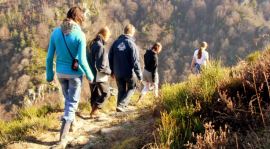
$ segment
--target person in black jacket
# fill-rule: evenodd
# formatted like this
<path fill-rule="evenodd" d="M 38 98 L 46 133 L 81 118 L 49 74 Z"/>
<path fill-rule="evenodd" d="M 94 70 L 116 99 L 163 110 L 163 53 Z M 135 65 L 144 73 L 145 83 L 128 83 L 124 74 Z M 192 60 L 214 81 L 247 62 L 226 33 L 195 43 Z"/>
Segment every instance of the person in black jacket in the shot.
<path fill-rule="evenodd" d="M 108 55 L 105 49 L 105 44 L 107 40 L 108 40 L 111 34 L 109 29 L 107 28 L 109 27 L 103 27 L 105 28 L 101 28 L 97 35 L 88 45 L 88 54 L 87 52 L 88 62 L 94 75 L 94 79 L 93 83 L 90 83 L 91 99 L 91 104 L 92 110 L 90 114 L 91 117 L 97 117 L 99 112 L 98 113 L 98 109 L 101 109 L 104 102 L 106 100 L 109 98 L 109 86 L 108 79 L 111 72 L 110 67 L 109 69 Z"/>
<path fill-rule="evenodd" d="M 121 112 L 125 111 L 130 100 L 130 98 L 133 94 L 135 90 L 136 85 L 136 81 L 137 81 L 135 76 L 136 74 L 138 80 L 142 80 L 142 75 L 140 66 L 139 57 L 139 52 L 134 39 L 133 37 L 135 33 L 135 27 L 130 24 L 125 27 L 124 31 L 124 35 L 120 35 L 118 39 L 114 42 L 110 50 L 109 55 L 109 61 L 110 67 L 112 71 L 112 75 L 115 76 L 118 89 L 118 91 L 117 106 L 116 111 Z"/>
<path fill-rule="evenodd" d="M 159 81 L 158 72 L 158 55 L 161 51 L 162 49 L 162 45 L 158 42 L 156 43 L 155 43 L 151 49 L 147 50 L 145 54 L 144 55 L 144 63 L 145 65 L 143 75 L 143 81 L 144 87 L 139 98 L 139 101 L 150 89 L 151 91 L 154 87 L 154 94 L 156 98 L 158 95 L 158 85 Z"/>

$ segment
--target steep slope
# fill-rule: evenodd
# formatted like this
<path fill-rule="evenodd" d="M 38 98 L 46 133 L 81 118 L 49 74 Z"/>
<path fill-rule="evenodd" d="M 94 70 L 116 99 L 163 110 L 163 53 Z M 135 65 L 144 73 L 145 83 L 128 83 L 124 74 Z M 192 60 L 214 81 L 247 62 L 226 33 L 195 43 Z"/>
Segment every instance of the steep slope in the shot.
<path fill-rule="evenodd" d="M 50 34 L 53 28 L 61 23 L 69 7 L 76 5 L 82 6 L 86 12 L 87 20 L 83 27 L 89 41 L 91 40 L 97 32 L 100 26 L 107 25 L 112 29 L 112 37 L 110 41 L 107 45 L 109 49 L 111 44 L 122 32 L 124 25 L 130 22 L 136 26 L 137 30 L 136 40 L 141 49 L 139 54 L 143 55 L 145 50 L 151 46 L 155 41 L 159 41 L 164 45 L 164 49 L 160 56 L 160 66 L 159 70 L 161 82 L 177 82 L 186 79 L 189 73 L 189 66 L 194 49 L 198 46 L 199 41 L 204 40 L 210 44 L 209 51 L 212 58 L 217 59 L 221 59 L 225 65 L 232 65 L 252 51 L 262 49 L 269 41 L 269 34 L 270 2 L 267 0 L 218 0 L 214 1 L 210 0 L 173 0 L 171 1 L 163 0 L 158 1 L 148 0 L 74 0 L 64 1 L 60 0 L 50 1 L 30 0 L 16 1 L 2 0 L 0 3 L 0 24 L 1 70 L 7 70 L 0 74 L 1 93 L 0 100 L 2 104 L 1 109 L 6 109 L 5 111 L 16 111 L 16 104 L 20 106 L 29 104 L 39 101 L 45 103 L 42 99 L 48 100 L 47 102 L 51 102 L 51 98 L 45 97 L 41 94 L 48 95 L 55 94 L 55 98 L 60 98 L 56 86 L 47 85 L 44 79 L 44 60 Z M 38 64 L 38 67 L 33 67 L 33 64 Z M 88 94 L 86 89 L 85 100 Z M 8 115 L 4 112 L 0 115 Z"/>
<path fill-rule="evenodd" d="M 267 49 L 262 52 L 255 52 L 249 55 L 245 61 L 240 61 L 238 65 L 231 68 L 224 67 L 218 62 L 213 62 L 204 70 L 200 76 L 192 76 L 184 82 L 176 84 L 163 86 L 162 93 L 162 103 L 166 109 L 162 115 L 161 124 L 159 128 L 160 140 L 160 147 L 181 148 L 185 146 L 193 148 L 229 148 L 237 146 L 242 149 L 251 146 L 261 148 L 265 148 L 270 144 L 266 140 L 270 133 L 264 132 L 269 128 L 270 122 L 269 112 L 270 86 L 270 63 L 269 59 L 270 55 L 270 50 Z M 256 141 L 250 138 L 257 136 Z"/>

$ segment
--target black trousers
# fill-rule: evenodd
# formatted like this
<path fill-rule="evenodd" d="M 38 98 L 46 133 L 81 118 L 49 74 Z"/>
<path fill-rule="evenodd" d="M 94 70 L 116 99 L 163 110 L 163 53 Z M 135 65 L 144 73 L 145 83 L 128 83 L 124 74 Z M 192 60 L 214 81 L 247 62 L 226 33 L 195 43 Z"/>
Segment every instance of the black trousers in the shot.
<path fill-rule="evenodd" d="M 90 86 L 91 96 L 90 100 L 91 104 L 92 107 L 96 106 L 100 109 L 101 109 L 105 101 L 109 98 L 110 94 L 109 87 L 109 83 L 107 82 L 94 82 L 96 83 L 91 83 Z"/>
<path fill-rule="evenodd" d="M 118 93 L 117 104 L 118 107 L 125 107 L 129 104 L 131 96 L 133 95 L 136 88 L 136 79 L 135 77 L 127 78 L 117 78 L 116 76 L 116 81 L 118 89 Z"/>

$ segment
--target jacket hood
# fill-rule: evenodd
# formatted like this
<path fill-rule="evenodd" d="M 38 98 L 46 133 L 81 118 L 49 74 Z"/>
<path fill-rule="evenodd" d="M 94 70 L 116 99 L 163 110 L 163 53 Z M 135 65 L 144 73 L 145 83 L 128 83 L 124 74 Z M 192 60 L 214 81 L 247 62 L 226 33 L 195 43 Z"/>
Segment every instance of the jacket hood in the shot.
<path fill-rule="evenodd" d="M 97 35 L 95 39 L 93 40 L 97 42 L 100 41 L 104 46 L 106 43 L 103 39 L 101 35 Z"/>
<path fill-rule="evenodd" d="M 65 19 L 61 25 L 61 29 L 65 35 L 66 35 L 72 32 L 73 30 L 80 29 L 80 27 L 77 23 L 72 20 L 68 19 Z"/>
<path fill-rule="evenodd" d="M 99 42 L 103 44 L 104 46 L 106 43 L 100 35 L 97 35 L 94 39 L 89 42 L 87 46 L 90 50 L 94 43 L 95 43 Z"/>
<path fill-rule="evenodd" d="M 151 48 L 146 51 L 146 52 L 156 54 L 158 54 Z"/>
<path fill-rule="evenodd" d="M 119 36 L 119 39 L 129 39 L 135 41 L 135 38 L 130 36 L 131 35 L 123 34 Z"/>

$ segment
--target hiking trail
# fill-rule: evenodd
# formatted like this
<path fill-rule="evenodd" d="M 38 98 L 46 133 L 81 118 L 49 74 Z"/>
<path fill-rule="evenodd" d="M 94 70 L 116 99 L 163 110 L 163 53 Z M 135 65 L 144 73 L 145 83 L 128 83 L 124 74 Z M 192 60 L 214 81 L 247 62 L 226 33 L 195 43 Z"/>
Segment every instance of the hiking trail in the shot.
<path fill-rule="evenodd" d="M 75 131 L 69 133 L 70 139 L 71 140 L 67 146 L 67 149 L 77 149 L 81 148 L 86 149 L 119 148 L 140 148 L 149 142 L 146 141 L 152 140 L 153 136 L 152 131 L 153 133 L 155 122 L 154 111 L 152 107 L 142 108 L 132 106 L 129 111 L 120 113 L 112 111 L 105 119 L 90 119 L 89 113 L 77 113 L 76 120 Z M 28 148 L 39 149 L 48 149 L 55 145 L 59 139 L 60 120 L 59 121 L 59 125 L 55 127 L 41 133 L 37 136 L 32 136 L 28 138 L 24 141 L 16 142 L 10 144 L 5 147 L 8 149 L 19 149 L 23 148 L 28 149 Z M 64 114 L 61 112 L 51 113 L 60 119 L 61 115 Z"/>

